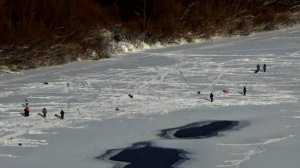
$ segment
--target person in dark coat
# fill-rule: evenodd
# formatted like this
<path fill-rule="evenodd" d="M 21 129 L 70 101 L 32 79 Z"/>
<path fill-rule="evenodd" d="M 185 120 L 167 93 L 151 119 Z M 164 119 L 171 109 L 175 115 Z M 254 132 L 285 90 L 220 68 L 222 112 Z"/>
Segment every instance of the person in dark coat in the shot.
<path fill-rule="evenodd" d="M 24 115 L 25 117 L 29 117 L 29 113 L 30 111 L 29 106 L 26 106 L 24 110 Z"/>
<path fill-rule="evenodd" d="M 212 92 L 210 95 L 210 99 L 212 103 L 213 102 L 213 98 L 214 96 Z"/>
<path fill-rule="evenodd" d="M 60 114 L 61 119 L 64 119 L 64 113 L 66 113 L 62 110 L 61 109 Z"/>
<path fill-rule="evenodd" d="M 260 66 L 261 65 L 257 64 L 257 70 L 256 68 L 255 73 L 258 73 L 260 70 Z"/>
<path fill-rule="evenodd" d="M 47 113 L 47 109 L 44 107 L 42 111 L 43 115 L 44 119 L 45 118 Z"/>
<path fill-rule="evenodd" d="M 31 110 L 28 102 L 26 98 L 26 101 L 24 111 L 24 115 L 25 117 L 29 117 L 29 114 Z"/>
<path fill-rule="evenodd" d="M 247 91 L 245 86 L 244 85 L 243 92 L 244 97 L 245 96 Z"/>
<path fill-rule="evenodd" d="M 263 67 L 263 72 L 266 72 L 266 64 L 264 64 Z"/>

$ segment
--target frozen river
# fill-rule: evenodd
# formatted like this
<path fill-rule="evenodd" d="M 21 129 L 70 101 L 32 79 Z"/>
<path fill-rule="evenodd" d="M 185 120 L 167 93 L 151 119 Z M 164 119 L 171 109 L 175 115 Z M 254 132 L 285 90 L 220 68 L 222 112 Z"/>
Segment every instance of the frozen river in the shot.
<path fill-rule="evenodd" d="M 57 67 L 41 68 L 36 70 L 24 71 L 17 74 L 7 74 L 0 76 L 0 168 L 7 168 L 78 168 L 115 167 L 127 165 L 109 159 L 122 151 L 135 155 L 135 149 L 144 149 L 142 159 L 152 158 L 151 150 L 158 152 L 152 157 L 163 156 L 162 151 L 180 160 L 173 165 L 186 168 L 251 168 L 255 167 L 272 168 L 299 168 L 300 137 L 300 25 L 295 27 L 278 31 L 253 34 L 249 36 L 238 37 L 187 45 L 142 51 L 97 61 L 78 62 Z M 29 100 L 32 111 L 29 117 L 25 118 L 21 114 L 25 97 Z M 182 135 L 198 134 L 192 138 L 176 138 L 174 133 L 181 129 L 188 132 L 177 132 Z M 253 73 L 257 64 L 267 64 L 266 72 Z M 65 120 L 61 120 L 53 115 L 63 109 L 65 113 Z M 48 115 L 45 119 L 38 115 L 45 106 L 48 110 Z M 223 121 L 232 121 L 233 125 L 227 122 L 228 128 L 221 128 L 217 123 Z M 143 167 L 159 167 L 145 159 Z M 214 102 L 208 101 L 210 92 L 214 94 Z M 244 85 L 247 89 L 246 96 L 241 95 Z M 197 133 L 201 130 L 207 137 Z M 169 134 L 161 137 L 161 132 Z M 134 168 L 134 163 L 126 166 Z M 207 129 L 213 133 L 206 133 Z M 160 167 L 172 167 L 164 165 Z"/>

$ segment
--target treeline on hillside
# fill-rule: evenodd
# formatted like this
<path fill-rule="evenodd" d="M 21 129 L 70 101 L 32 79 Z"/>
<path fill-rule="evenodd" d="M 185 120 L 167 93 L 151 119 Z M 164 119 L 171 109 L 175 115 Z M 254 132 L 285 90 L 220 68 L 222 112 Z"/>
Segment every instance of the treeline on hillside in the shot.
<path fill-rule="evenodd" d="M 299 4 L 298 0 L 0 0 L 0 43 L 15 43 L 30 40 L 39 40 L 44 38 L 48 38 L 54 35 L 58 37 L 72 37 L 73 34 L 86 30 L 94 26 L 104 27 L 113 29 L 120 27 L 132 33 L 143 33 L 167 36 L 183 32 L 213 33 L 222 29 L 227 29 L 228 33 L 237 29 L 245 29 L 249 26 L 261 25 L 262 24 L 285 23 L 289 22 L 288 12 L 298 9 L 294 8 Z"/>
<path fill-rule="evenodd" d="M 204 34 L 214 33 L 219 30 L 228 29 L 228 31 L 234 31 L 234 29 L 242 29 L 248 26 L 262 25 L 266 24 L 285 23 L 289 23 L 289 15 L 291 11 L 297 10 L 298 0 L 118 0 L 98 0 L 97 2 L 102 5 L 111 9 L 115 12 L 112 19 L 117 23 L 121 23 L 126 28 L 134 32 L 142 32 L 153 33 L 163 35 L 172 35 L 175 33 L 196 32 Z"/>
<path fill-rule="evenodd" d="M 219 34 L 223 35 L 237 33 L 246 33 L 255 29 L 271 29 L 278 24 L 288 24 L 293 22 L 292 14 L 298 11 L 300 3 L 298 0 L 0 0 L 0 55 L 3 55 L 4 50 L 11 49 L 27 44 L 32 46 L 45 45 L 39 50 L 43 50 L 48 45 L 60 43 L 80 43 L 85 36 L 90 30 L 101 29 L 107 29 L 113 32 L 115 41 L 125 39 L 129 40 L 140 39 L 150 42 L 157 40 L 169 39 L 183 37 L 187 39 L 195 36 L 204 38 Z M 85 43 L 83 47 L 79 44 L 83 48 L 80 50 L 85 50 L 90 43 Z M 42 51 L 39 55 L 44 54 Z"/>
<path fill-rule="evenodd" d="M 2 43 L 16 43 L 26 41 L 39 40 L 50 37 L 54 35 L 58 37 L 72 36 L 76 32 L 81 31 L 90 26 L 96 23 L 100 23 L 101 17 L 107 15 L 101 13 L 101 7 L 91 0 L 0 0 L 0 34 Z"/>

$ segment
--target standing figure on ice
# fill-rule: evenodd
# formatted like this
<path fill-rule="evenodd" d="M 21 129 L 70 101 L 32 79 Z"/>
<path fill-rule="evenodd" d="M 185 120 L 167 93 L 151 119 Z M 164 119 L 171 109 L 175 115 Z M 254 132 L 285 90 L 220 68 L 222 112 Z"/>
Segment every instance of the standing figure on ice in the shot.
<path fill-rule="evenodd" d="M 266 64 L 264 64 L 263 67 L 263 72 L 266 72 Z"/>
<path fill-rule="evenodd" d="M 42 111 L 43 115 L 44 119 L 45 118 L 47 113 L 47 109 L 44 107 Z"/>
<path fill-rule="evenodd" d="M 245 96 L 247 91 L 245 86 L 244 85 L 243 92 L 244 97 Z"/>
<path fill-rule="evenodd" d="M 212 92 L 210 95 L 210 101 L 213 102 L 213 98 L 214 96 Z"/>
<path fill-rule="evenodd" d="M 260 66 L 261 65 L 257 64 L 257 70 L 256 68 L 255 73 L 258 73 L 260 70 Z"/>
<path fill-rule="evenodd" d="M 64 113 L 65 113 L 62 109 L 60 112 L 60 118 L 63 119 L 64 119 Z"/>
<path fill-rule="evenodd" d="M 28 102 L 26 102 L 24 111 L 24 115 L 25 117 L 29 117 L 30 108 Z"/>

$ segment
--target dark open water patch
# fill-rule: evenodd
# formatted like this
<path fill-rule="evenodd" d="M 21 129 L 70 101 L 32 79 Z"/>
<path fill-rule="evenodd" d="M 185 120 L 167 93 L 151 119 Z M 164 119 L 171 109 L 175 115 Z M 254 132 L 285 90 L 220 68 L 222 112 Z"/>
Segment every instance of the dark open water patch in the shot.
<path fill-rule="evenodd" d="M 241 122 L 237 121 L 233 121 L 221 120 L 219 121 L 205 121 L 192 123 L 187 125 L 175 128 L 171 128 L 162 130 L 159 136 L 169 139 L 177 139 L 175 138 L 182 139 L 195 139 L 206 138 L 214 136 L 217 136 L 220 132 L 235 129 L 237 129 Z"/>
<path fill-rule="evenodd" d="M 183 150 L 179 149 L 164 148 L 152 146 L 152 144 L 148 142 L 141 142 L 134 144 L 130 147 L 122 149 L 113 149 L 108 151 L 103 155 L 96 158 L 99 159 L 111 161 L 115 161 L 120 162 L 114 167 L 119 168 L 119 167 L 126 168 L 173 168 L 180 164 L 186 160 L 189 160 L 186 156 L 187 152 Z"/>

